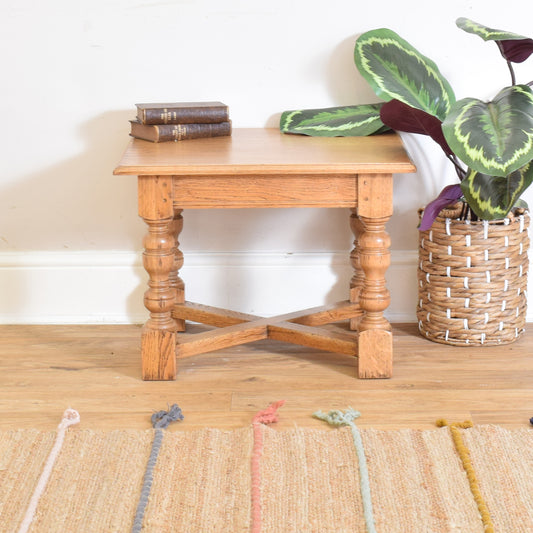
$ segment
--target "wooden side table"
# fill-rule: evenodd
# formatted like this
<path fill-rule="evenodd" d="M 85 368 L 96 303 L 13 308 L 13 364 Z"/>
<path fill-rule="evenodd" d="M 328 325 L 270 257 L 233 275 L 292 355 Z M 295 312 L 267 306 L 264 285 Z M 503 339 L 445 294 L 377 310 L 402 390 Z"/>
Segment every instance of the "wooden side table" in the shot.
<path fill-rule="evenodd" d="M 144 302 L 151 315 L 142 331 L 142 375 L 144 380 L 170 380 L 176 377 L 177 359 L 262 339 L 269 338 L 358 357 L 358 376 L 362 378 L 386 378 L 392 375 L 392 335 L 390 325 L 383 315 L 391 300 L 386 286 L 385 273 L 390 263 L 390 239 L 384 227 L 392 214 L 393 173 L 408 173 L 416 171 L 396 133 L 369 137 L 317 138 L 282 134 L 277 129 L 234 129 L 232 136 L 167 143 L 151 143 L 135 139 L 130 142 L 114 174 L 138 175 L 138 209 L 149 229 L 144 241 L 143 265 L 150 276 Z M 182 213 L 184 209 L 237 208 L 272 208 L 277 207 L 324 207 L 347 208 L 351 210 L 351 226 L 355 239 L 350 258 L 354 271 L 348 300 L 331 305 L 269 318 L 265 318 L 192 303 L 185 300 L 184 284 L 178 275 L 184 259 L 177 240 L 183 224 Z M 218 327 L 198 334 L 177 333 L 184 331 L 186 319 Z M 322 325 L 347 319 L 355 333 L 321 328 Z"/>

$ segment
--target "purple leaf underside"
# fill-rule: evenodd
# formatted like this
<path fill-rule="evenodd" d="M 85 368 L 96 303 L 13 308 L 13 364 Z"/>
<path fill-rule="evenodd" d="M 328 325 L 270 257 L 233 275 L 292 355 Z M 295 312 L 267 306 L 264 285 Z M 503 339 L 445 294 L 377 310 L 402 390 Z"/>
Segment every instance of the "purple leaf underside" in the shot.
<path fill-rule="evenodd" d="M 444 137 L 441 127 L 442 123 L 440 119 L 421 110 L 412 107 L 397 100 L 392 100 L 383 104 L 380 113 L 381 120 L 384 124 L 397 131 L 427 135 L 437 142 L 448 156 L 453 153 Z"/>
<path fill-rule="evenodd" d="M 430 229 L 434 221 L 442 209 L 454 203 L 462 197 L 463 193 L 460 184 L 453 184 L 445 187 L 436 199 L 431 202 L 425 207 L 419 229 L 420 231 L 424 231 Z"/>
<path fill-rule="evenodd" d="M 526 60 L 533 52 L 533 39 L 503 40 L 499 41 L 501 52 L 505 59 L 514 63 L 520 63 Z"/>

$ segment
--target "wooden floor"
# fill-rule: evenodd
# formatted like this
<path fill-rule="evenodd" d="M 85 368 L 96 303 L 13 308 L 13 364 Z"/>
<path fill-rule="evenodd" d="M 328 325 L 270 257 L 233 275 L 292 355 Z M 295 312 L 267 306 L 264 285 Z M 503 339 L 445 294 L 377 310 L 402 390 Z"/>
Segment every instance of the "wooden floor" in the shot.
<path fill-rule="evenodd" d="M 140 378 L 140 326 L 0 326 L 0 429 L 26 428 L 55 429 L 64 409 L 70 407 L 79 410 L 84 428 L 150 428 L 150 415 L 176 402 L 183 410 L 186 419 L 173 427 L 181 430 L 203 427 L 235 428 L 249 424 L 254 414 L 273 401 L 286 399 L 277 428 L 281 429 L 295 426 L 325 427 L 323 423 L 312 418 L 313 411 L 353 407 L 361 412 L 360 427 L 390 428 L 432 428 L 436 419 L 445 418 L 452 422 L 470 419 L 479 424 L 493 423 L 509 427 L 530 427 L 529 420 L 533 415 L 533 324 L 517 343 L 501 347 L 459 348 L 432 343 L 418 336 L 415 325 L 394 325 L 394 378 L 387 380 L 358 380 L 355 376 L 355 359 L 273 341 L 264 341 L 189 358 L 180 362 L 177 380 L 172 382 L 143 382 Z"/>

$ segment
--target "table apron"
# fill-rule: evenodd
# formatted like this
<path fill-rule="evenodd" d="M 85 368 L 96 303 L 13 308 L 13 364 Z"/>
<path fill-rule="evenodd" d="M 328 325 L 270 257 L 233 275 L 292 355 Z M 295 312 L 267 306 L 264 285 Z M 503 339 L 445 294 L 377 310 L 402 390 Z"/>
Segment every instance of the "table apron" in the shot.
<path fill-rule="evenodd" d="M 174 208 L 247 208 L 302 207 L 356 207 L 358 194 L 357 189 L 358 175 L 303 175 L 237 176 L 233 175 L 201 176 L 172 176 L 172 196 Z"/>

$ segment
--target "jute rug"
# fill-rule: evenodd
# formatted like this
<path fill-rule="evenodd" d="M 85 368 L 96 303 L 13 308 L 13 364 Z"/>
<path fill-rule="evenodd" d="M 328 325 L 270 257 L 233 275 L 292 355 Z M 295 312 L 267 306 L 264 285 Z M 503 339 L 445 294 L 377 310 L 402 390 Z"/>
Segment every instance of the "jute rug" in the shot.
<path fill-rule="evenodd" d="M 249 427 L 231 431 L 208 429 L 189 432 L 177 428 L 140 431 L 94 431 L 62 422 L 56 431 L 18 430 L 0 432 L 0 532 L 14 531 L 87 533 L 140 531 L 153 532 L 318 532 L 485 532 L 533 532 L 533 429 L 507 430 L 493 425 L 465 428 L 451 425 L 430 430 L 388 430 L 358 429 L 355 420 L 358 414 L 351 410 L 318 415 L 336 428 L 275 430 L 277 404 L 256 416 Z"/>

